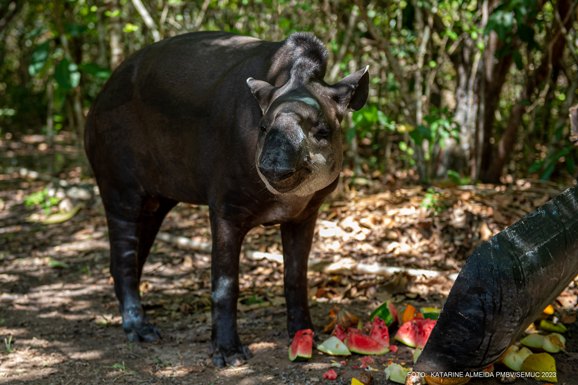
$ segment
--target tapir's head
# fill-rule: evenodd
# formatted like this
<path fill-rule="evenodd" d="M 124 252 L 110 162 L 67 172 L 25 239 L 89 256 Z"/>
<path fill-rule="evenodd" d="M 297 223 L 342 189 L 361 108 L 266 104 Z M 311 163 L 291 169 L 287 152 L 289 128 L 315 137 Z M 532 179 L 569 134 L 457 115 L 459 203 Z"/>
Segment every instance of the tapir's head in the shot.
<path fill-rule="evenodd" d="M 247 83 L 262 110 L 262 117 L 259 124 L 259 136 L 256 155 L 256 164 L 258 173 L 270 192 L 274 194 L 288 194 L 300 196 L 307 196 L 326 187 L 336 180 L 341 170 L 343 156 L 340 124 L 345 114 L 350 110 L 360 109 L 365 103 L 368 95 L 368 78 L 367 67 L 350 75 L 335 85 L 328 85 L 322 81 L 309 80 L 302 81 L 291 79 L 282 87 L 275 87 L 265 81 L 248 78 Z"/>

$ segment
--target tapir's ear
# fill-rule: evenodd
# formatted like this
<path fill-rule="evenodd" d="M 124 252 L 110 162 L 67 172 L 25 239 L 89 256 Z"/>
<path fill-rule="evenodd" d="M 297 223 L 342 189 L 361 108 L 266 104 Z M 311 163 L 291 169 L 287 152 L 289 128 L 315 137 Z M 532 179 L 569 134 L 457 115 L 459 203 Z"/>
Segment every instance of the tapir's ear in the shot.
<path fill-rule="evenodd" d="M 251 92 L 254 96 L 258 102 L 261 109 L 264 114 L 270 104 L 271 100 L 275 87 L 265 81 L 259 80 L 249 77 L 246 82 Z"/>
<path fill-rule="evenodd" d="M 332 86 L 333 92 L 332 98 L 337 102 L 342 113 L 345 113 L 349 109 L 358 110 L 364 106 L 368 98 L 369 86 L 369 77 L 368 70 L 369 66 L 368 66 L 351 74 L 336 84 Z"/>

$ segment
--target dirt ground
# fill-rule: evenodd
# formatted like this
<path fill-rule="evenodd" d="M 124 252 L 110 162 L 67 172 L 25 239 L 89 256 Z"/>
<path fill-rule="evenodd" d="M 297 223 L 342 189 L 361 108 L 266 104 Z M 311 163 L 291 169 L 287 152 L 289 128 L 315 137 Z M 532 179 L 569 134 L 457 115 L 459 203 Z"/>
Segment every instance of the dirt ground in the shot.
<path fill-rule="evenodd" d="M 58 170 L 36 170 L 23 155 L 40 149 L 40 140 L 25 138 L 21 141 L 0 140 L 0 152 L 7 154 L 0 168 L 0 384 L 345 384 L 350 384 L 353 377 L 378 384 L 386 384 L 383 368 L 392 361 L 411 366 L 411 349 L 401 346 L 397 352 L 367 360 L 359 355 L 340 360 L 316 352 L 310 362 L 292 363 L 288 360 L 284 302 L 282 294 L 282 266 L 278 261 L 280 240 L 277 227 L 254 229 L 246 239 L 242 260 L 239 332 L 254 356 L 245 366 L 215 370 L 208 355 L 210 335 L 209 238 L 207 209 L 180 204 L 168 217 L 146 266 L 141 288 L 148 313 L 160 329 L 164 339 L 156 344 L 130 344 L 124 337 L 108 271 L 108 241 L 102 207 L 91 180 L 79 177 L 79 169 L 60 161 Z M 555 195 L 563 186 L 521 180 L 508 186 L 439 186 L 434 192 L 405 183 L 402 174 L 363 182 L 363 188 L 341 188 L 322 209 L 311 256 L 310 279 L 310 301 L 313 319 L 320 331 L 330 321 L 329 310 L 340 306 L 367 320 L 369 313 L 385 300 L 422 306 L 441 306 L 451 287 L 453 277 L 475 246 Z M 578 385 L 578 328 L 574 322 L 567 333 L 569 352 L 556 354 L 559 384 Z M 71 218 L 52 216 L 58 207 L 46 207 L 46 202 L 25 204 L 32 193 L 51 190 L 58 198 L 60 210 L 77 212 Z M 556 306 L 571 312 L 576 310 L 576 280 L 558 299 Z M 494 378 L 470 381 L 470 385 L 489 385 L 503 383 Z M 333 367 L 339 376 L 334 382 L 323 378 L 324 372 Z M 75 157 L 76 150 L 63 144 L 57 151 Z M 518 379 L 515 384 L 537 384 L 534 380 Z M 318 331 L 321 341 L 327 336 Z M 389 267 L 401 268 L 399 273 Z"/>

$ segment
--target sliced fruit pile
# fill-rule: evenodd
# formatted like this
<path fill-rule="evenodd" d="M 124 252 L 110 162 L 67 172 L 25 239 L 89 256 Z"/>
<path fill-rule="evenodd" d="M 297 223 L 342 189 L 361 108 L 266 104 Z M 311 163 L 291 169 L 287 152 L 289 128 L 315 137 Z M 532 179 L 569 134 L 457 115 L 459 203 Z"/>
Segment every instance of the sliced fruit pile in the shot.
<path fill-rule="evenodd" d="M 377 308 L 370 316 L 370 321 L 364 324 L 360 319 L 349 311 L 332 309 L 330 313 L 331 322 L 325 327 L 324 331 L 332 335 L 316 346 L 319 351 L 330 356 L 349 356 L 356 354 L 367 356 L 376 356 L 397 351 L 398 346 L 390 344 L 390 328 L 398 326 L 394 339 L 412 348 L 416 348 L 415 360 L 425 345 L 434 326 L 440 310 L 436 308 L 423 308 L 419 310 L 411 304 L 401 307 L 399 311 L 391 302 L 386 302 Z M 289 349 L 289 357 L 291 361 L 306 360 L 312 358 L 313 332 L 309 329 L 297 331 Z M 411 369 L 390 361 L 385 370 L 386 378 L 394 382 L 405 383 L 405 378 Z M 324 378 L 330 380 L 337 378 L 337 373 L 333 368 L 324 373 Z M 361 357 L 361 367 L 367 366 L 374 362 L 369 357 Z M 363 384 L 361 380 L 354 378 L 352 383 Z"/>
<path fill-rule="evenodd" d="M 525 336 L 517 343 L 509 347 L 503 355 L 500 362 L 513 371 L 535 373 L 534 379 L 541 381 L 552 382 L 557 382 L 556 363 L 555 358 L 551 355 L 565 350 L 566 339 L 561 333 L 565 333 L 567 329 L 564 324 L 560 322 L 554 313 L 554 308 L 550 304 L 544 311 L 544 316 L 551 316 L 550 319 L 541 319 L 538 324 L 538 329 L 533 323 L 528 329 Z"/>
<path fill-rule="evenodd" d="M 386 302 L 373 311 L 365 324 L 355 315 L 348 311 L 332 309 L 330 313 L 331 322 L 323 330 L 331 336 L 316 346 L 319 351 L 327 355 L 346 357 L 355 354 L 364 355 L 359 359 L 361 368 L 366 368 L 375 363 L 371 357 L 397 351 L 398 347 L 390 343 L 390 330 L 395 332 L 393 340 L 413 348 L 413 361 L 416 362 L 432 331 L 436 324 L 441 309 L 428 307 L 417 308 L 410 304 L 397 307 L 390 302 Z M 544 316 L 527 330 L 527 335 L 507 350 L 499 362 L 514 371 L 533 373 L 533 379 L 553 383 L 557 382 L 555 358 L 551 355 L 565 350 L 566 339 L 563 335 L 567 328 L 558 319 L 550 305 L 545 310 Z M 309 328 L 297 332 L 289 349 L 289 359 L 293 361 L 310 359 L 313 354 L 313 333 Z M 385 370 L 385 376 L 389 381 L 405 384 L 411 369 L 389 360 Z M 430 378 L 426 375 L 425 379 L 428 384 L 458 385 L 466 383 L 469 378 L 445 379 Z M 339 375 L 335 369 L 330 369 L 322 376 L 328 380 L 335 380 Z M 351 384 L 362 385 L 369 383 L 361 379 L 353 378 Z M 339 368 L 347 364 L 347 361 L 333 362 L 334 367 Z M 494 366 L 490 366 L 486 370 L 492 371 Z M 416 383 L 422 383 L 418 378 Z"/>

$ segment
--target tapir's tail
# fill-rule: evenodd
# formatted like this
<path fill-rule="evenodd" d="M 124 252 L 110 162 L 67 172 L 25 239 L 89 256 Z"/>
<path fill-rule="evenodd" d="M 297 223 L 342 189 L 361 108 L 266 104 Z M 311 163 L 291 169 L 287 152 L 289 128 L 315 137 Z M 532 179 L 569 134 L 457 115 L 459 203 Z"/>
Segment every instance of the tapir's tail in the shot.
<path fill-rule="evenodd" d="M 470 257 L 459 274 L 440 315 L 438 322 L 414 368 L 421 372 L 478 370 L 496 361 L 515 339 L 570 282 L 578 273 L 578 186 L 565 191 L 561 194 L 478 247 Z"/>

